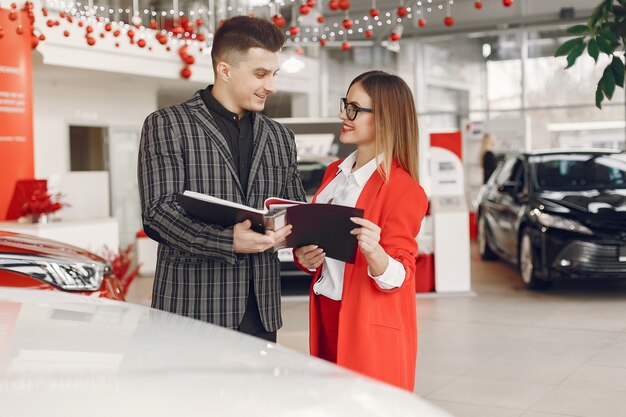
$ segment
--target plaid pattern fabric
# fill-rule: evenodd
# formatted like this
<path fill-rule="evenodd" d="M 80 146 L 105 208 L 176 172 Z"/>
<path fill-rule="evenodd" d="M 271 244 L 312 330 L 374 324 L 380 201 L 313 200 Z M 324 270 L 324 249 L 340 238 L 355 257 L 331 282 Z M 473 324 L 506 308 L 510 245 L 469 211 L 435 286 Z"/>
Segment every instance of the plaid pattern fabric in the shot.
<path fill-rule="evenodd" d="M 229 148 L 198 92 L 187 102 L 157 111 L 146 117 L 142 131 L 139 155 L 138 174 L 143 224 L 160 235 L 157 264 L 152 303 L 153 307 L 230 328 L 237 328 L 244 313 L 248 292 L 249 279 L 253 279 L 262 321 L 267 331 L 274 331 L 281 327 L 280 302 L 280 264 L 276 254 L 271 250 L 258 254 L 234 254 L 233 249 L 233 228 L 222 229 L 199 222 L 189 217 L 175 201 L 175 194 L 188 190 L 207 194 L 260 209 L 265 199 L 272 196 L 304 201 L 305 195 L 296 162 L 296 149 L 293 133 L 283 126 L 259 113 L 254 116 L 252 161 L 248 186 L 245 192 L 240 184 Z"/>

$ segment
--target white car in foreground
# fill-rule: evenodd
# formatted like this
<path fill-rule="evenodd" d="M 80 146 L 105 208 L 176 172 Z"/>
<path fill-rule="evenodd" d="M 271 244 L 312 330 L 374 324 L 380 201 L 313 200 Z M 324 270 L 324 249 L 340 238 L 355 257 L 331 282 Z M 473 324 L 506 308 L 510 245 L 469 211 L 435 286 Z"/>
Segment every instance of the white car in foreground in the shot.
<path fill-rule="evenodd" d="M 73 417 L 110 416 L 188 417 L 197 416 L 360 416 L 389 416 L 450 417 L 447 413 L 414 395 L 364 377 L 323 361 L 259 339 L 198 321 L 132 304 L 54 292 L 0 288 L 0 415 L 8 417 L 51 416 Z"/>

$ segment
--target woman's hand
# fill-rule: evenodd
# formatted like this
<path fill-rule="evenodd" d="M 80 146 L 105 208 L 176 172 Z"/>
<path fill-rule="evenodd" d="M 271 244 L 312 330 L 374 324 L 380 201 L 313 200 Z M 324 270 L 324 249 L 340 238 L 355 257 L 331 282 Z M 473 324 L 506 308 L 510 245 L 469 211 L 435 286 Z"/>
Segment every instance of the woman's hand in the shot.
<path fill-rule="evenodd" d="M 360 226 L 359 228 L 352 229 L 350 233 L 356 236 L 358 241 L 359 247 L 366 259 L 371 272 L 375 276 L 382 275 L 386 270 L 389 263 L 389 257 L 380 244 L 381 228 L 377 225 L 368 220 L 357 217 L 352 217 L 351 221 Z"/>
<path fill-rule="evenodd" d="M 362 226 L 359 228 L 355 228 L 350 231 L 351 234 L 356 235 L 361 252 L 368 258 L 383 249 L 379 244 L 381 231 L 380 227 L 368 220 L 357 217 L 352 217 L 351 221 L 356 224 Z"/>
<path fill-rule="evenodd" d="M 314 270 L 321 266 L 324 261 L 325 257 L 325 252 L 320 248 L 316 245 L 308 245 L 296 249 L 294 254 L 297 259 L 298 263 L 304 267 L 309 269 Z"/>

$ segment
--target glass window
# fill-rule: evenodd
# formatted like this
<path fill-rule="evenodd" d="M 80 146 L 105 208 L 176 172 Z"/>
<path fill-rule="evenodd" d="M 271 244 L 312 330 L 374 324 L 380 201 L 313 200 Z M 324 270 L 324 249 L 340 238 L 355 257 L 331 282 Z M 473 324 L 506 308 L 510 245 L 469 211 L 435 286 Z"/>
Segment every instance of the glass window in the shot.
<path fill-rule="evenodd" d="M 515 165 L 518 160 L 516 157 L 510 157 L 503 162 L 503 166 L 497 174 L 495 181 L 496 185 L 499 186 L 504 185 L 504 183 L 508 181 L 511 177 L 513 169 Z"/>

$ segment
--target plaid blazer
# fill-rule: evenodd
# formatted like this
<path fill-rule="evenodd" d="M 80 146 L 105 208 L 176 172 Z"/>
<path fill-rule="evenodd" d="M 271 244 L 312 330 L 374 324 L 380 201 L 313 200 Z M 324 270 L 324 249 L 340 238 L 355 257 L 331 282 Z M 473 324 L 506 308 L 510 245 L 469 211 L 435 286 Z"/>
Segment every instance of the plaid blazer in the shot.
<path fill-rule="evenodd" d="M 152 301 L 152 307 L 231 328 L 237 328 L 243 316 L 249 291 L 249 280 L 253 279 L 262 322 L 267 331 L 275 331 L 283 325 L 280 310 L 280 264 L 276 254 L 271 250 L 257 254 L 234 254 L 233 249 L 233 227 L 225 229 L 197 221 L 187 215 L 175 200 L 175 194 L 191 190 L 261 209 L 265 199 L 273 196 L 302 201 L 306 199 L 296 162 L 296 150 L 293 132 L 259 113 L 255 113 L 253 125 L 253 144 L 251 168 L 247 190 L 243 190 L 228 145 L 198 92 L 189 101 L 156 111 L 147 117 L 142 130 L 138 166 L 139 189 L 144 227 L 150 236 L 160 241 Z"/>

